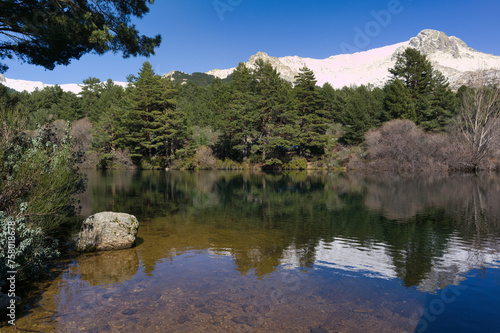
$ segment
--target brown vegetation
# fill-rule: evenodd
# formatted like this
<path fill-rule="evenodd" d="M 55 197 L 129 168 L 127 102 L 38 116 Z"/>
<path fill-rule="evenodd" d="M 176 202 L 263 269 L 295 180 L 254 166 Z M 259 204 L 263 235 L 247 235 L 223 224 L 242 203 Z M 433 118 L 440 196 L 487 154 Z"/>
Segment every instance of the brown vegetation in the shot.
<path fill-rule="evenodd" d="M 455 168 L 466 171 L 475 171 L 479 169 L 492 169 L 492 162 L 498 166 L 498 162 L 494 162 L 500 155 L 500 88 L 488 86 L 483 75 L 477 74 L 469 76 L 469 87 L 463 94 L 463 99 L 459 115 L 455 121 L 452 133 L 457 149 L 457 153 L 460 158 Z"/>
<path fill-rule="evenodd" d="M 371 130 L 365 135 L 368 152 L 366 163 L 363 168 L 372 171 L 403 171 L 446 170 L 448 167 L 446 161 L 446 139 L 444 135 L 426 133 L 415 125 L 412 121 L 406 120 L 394 120 L 383 124 L 380 128 Z"/>
<path fill-rule="evenodd" d="M 217 160 L 213 154 L 213 152 L 211 148 L 207 146 L 201 146 L 196 149 L 195 157 L 194 155 L 194 160 L 195 168 L 204 169 L 215 169 L 217 165 Z"/>

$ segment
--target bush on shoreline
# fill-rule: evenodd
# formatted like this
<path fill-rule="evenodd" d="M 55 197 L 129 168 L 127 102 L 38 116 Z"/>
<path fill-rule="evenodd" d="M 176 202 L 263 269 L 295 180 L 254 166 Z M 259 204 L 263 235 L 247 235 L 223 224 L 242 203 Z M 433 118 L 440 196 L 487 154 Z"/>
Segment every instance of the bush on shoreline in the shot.
<path fill-rule="evenodd" d="M 5 124 L 0 124 L 3 133 L 9 132 L 9 135 L 0 135 L 0 160 L 4 163 L 0 164 L 0 221 L 1 225 L 0 242 L 2 248 L 8 248 L 9 242 L 15 241 L 15 250 L 13 254 L 18 272 L 21 279 L 35 276 L 42 271 L 47 260 L 58 255 L 56 238 L 61 231 L 62 226 L 68 222 L 68 218 L 75 215 L 77 210 L 73 195 L 85 191 L 85 179 L 83 175 L 79 174 L 76 165 L 78 155 L 73 152 L 69 136 L 59 137 L 55 134 L 51 127 L 41 128 L 31 137 L 19 128 L 12 127 L 7 130 Z M 4 275 L 6 271 L 5 260 L 1 260 L 3 264 L 0 268 L 0 275 Z M 5 283 L 3 278 L 0 283 Z"/>

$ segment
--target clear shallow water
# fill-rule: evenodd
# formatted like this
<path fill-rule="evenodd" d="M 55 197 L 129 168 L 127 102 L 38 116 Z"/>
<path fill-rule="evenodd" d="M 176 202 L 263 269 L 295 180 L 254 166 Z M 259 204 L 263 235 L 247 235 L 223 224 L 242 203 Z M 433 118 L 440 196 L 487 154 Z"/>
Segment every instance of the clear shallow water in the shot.
<path fill-rule="evenodd" d="M 73 255 L 61 262 L 61 274 L 44 286 L 17 322 L 17 329 L 44 332 L 248 332 L 305 332 L 321 327 L 330 332 L 500 332 L 500 201 L 500 179 L 491 175 L 425 175 L 406 177 L 391 175 L 350 175 L 294 173 L 277 175 L 222 172 L 107 172 L 91 172 L 89 176 L 89 189 L 81 198 L 83 216 L 106 210 L 133 213 L 141 221 L 136 247 L 126 250 L 93 254 Z M 2 331 L 10 331 L 13 327 L 3 326 Z"/>

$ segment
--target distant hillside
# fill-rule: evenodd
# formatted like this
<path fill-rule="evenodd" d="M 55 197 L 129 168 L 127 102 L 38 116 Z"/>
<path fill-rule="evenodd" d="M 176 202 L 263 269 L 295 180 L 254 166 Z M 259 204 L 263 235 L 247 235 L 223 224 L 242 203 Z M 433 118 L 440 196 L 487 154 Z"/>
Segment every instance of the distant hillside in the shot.
<path fill-rule="evenodd" d="M 211 84 L 216 78 L 216 76 L 212 75 L 206 73 L 196 72 L 189 74 L 179 71 L 172 71 L 167 74 L 165 74 L 161 77 L 167 78 L 171 78 L 172 82 L 177 83 L 184 83 L 191 82 L 201 87 L 205 87 Z M 229 76 L 225 78 L 222 80 L 224 81 L 230 82 L 230 76 Z"/>

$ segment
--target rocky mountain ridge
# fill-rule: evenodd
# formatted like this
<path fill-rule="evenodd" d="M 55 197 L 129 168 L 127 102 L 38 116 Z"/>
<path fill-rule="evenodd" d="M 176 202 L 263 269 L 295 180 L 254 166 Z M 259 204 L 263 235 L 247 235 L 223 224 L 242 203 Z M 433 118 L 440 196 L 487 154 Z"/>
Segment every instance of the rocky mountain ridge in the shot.
<path fill-rule="evenodd" d="M 338 55 L 323 59 L 302 58 L 297 56 L 288 56 L 279 58 L 270 56 L 263 52 L 259 52 L 251 57 L 246 64 L 251 68 L 259 58 L 268 61 L 277 68 L 283 78 L 288 81 L 293 82 L 294 78 L 302 67 L 306 66 L 314 72 L 319 86 L 327 82 L 336 88 L 353 85 L 371 84 L 375 86 L 383 86 L 390 77 L 388 70 L 394 66 L 397 56 L 407 48 L 412 47 L 427 55 L 436 70 L 440 71 L 448 78 L 451 87 L 456 88 L 466 83 L 469 75 L 474 72 L 483 71 L 487 74 L 490 81 L 500 82 L 500 56 L 483 53 L 468 47 L 465 42 L 454 36 L 449 37 L 444 32 L 426 29 L 408 41 L 362 52 Z M 221 70 L 216 69 L 206 73 L 221 78 L 227 77 L 235 68 Z"/>
<path fill-rule="evenodd" d="M 449 37 L 444 32 L 426 29 L 408 41 L 357 53 L 336 55 L 325 59 L 302 58 L 298 56 L 273 57 L 264 52 L 260 52 L 250 57 L 246 63 L 248 67 L 253 67 L 258 59 L 269 61 L 280 73 L 285 80 L 293 82 L 301 67 L 306 66 L 315 73 L 318 86 L 328 82 L 335 88 L 354 85 L 372 85 L 381 87 L 391 78 L 388 69 L 394 66 L 397 56 L 408 47 L 413 47 L 425 54 L 436 69 L 443 73 L 449 81 L 452 88 L 456 89 L 467 82 L 471 74 L 481 71 L 485 74 L 487 82 L 500 83 L 500 56 L 483 53 L 467 46 L 465 42 L 454 36 Z M 209 84 L 214 77 L 225 79 L 232 73 L 235 67 L 227 69 L 215 69 L 205 73 L 196 73 L 188 74 L 176 71 L 172 71 L 164 76 L 182 82 L 192 81 L 204 85 Z M 6 78 L 0 74 L 0 83 L 12 89 L 19 91 L 25 90 L 29 92 L 53 85 L 35 81 L 18 80 Z M 77 93 L 81 91 L 81 84 L 61 84 L 61 89 Z M 125 87 L 127 82 L 114 82 Z"/>

